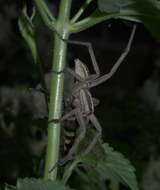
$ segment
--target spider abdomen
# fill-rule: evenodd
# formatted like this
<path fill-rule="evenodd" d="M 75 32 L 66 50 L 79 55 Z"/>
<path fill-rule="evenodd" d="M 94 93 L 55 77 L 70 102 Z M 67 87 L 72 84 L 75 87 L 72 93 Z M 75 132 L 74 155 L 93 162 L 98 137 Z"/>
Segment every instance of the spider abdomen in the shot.
<path fill-rule="evenodd" d="M 63 133 L 64 135 L 63 134 L 64 138 L 64 150 L 65 154 L 67 154 L 72 146 L 75 140 L 76 134 L 76 130 L 78 126 L 77 125 L 76 121 L 74 120 L 66 120 L 64 123 Z"/>

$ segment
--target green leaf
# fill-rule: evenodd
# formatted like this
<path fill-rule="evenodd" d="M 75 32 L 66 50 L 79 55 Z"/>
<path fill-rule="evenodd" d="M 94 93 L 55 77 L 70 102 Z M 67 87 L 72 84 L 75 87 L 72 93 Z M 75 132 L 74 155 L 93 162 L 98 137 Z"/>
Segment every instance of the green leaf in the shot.
<path fill-rule="evenodd" d="M 37 47 L 35 37 L 35 29 L 32 21 L 33 21 L 35 15 L 35 11 L 34 9 L 33 13 L 31 17 L 28 17 L 26 10 L 26 7 L 24 7 L 19 18 L 18 23 L 21 34 L 26 41 L 31 51 L 35 62 L 37 62 L 38 55 L 37 51 Z"/>
<path fill-rule="evenodd" d="M 113 0 L 115 1 L 111 0 L 99 0 L 98 3 L 99 8 L 102 12 L 113 13 L 118 13 L 122 10 L 121 9 L 125 8 L 130 5 L 134 4 L 133 0 Z"/>
<path fill-rule="evenodd" d="M 82 185 L 83 183 L 85 187 L 89 187 L 84 189 L 89 190 L 91 189 L 94 190 L 101 189 L 99 190 L 104 190 L 109 189 L 106 186 L 106 180 L 103 179 L 102 175 L 99 175 L 97 171 L 95 169 L 91 168 L 85 168 L 87 172 L 84 172 L 79 169 L 76 169 L 76 171 L 79 177 L 82 182 Z"/>
<path fill-rule="evenodd" d="M 107 179 L 114 180 L 115 180 L 129 187 L 130 187 L 131 190 L 138 190 L 138 187 L 135 174 L 135 169 L 125 157 L 120 153 L 116 151 L 114 151 L 112 147 L 111 147 L 106 143 L 100 146 L 103 150 L 102 152 L 102 149 L 100 154 L 100 148 L 99 151 L 99 163 L 97 160 L 97 166 L 90 168 L 92 169 L 87 168 L 86 171 L 89 178 L 92 182 L 98 184 L 98 181 L 101 181 L 101 183 Z M 90 160 L 88 159 L 83 158 L 82 161 L 84 163 L 90 166 Z M 94 148 L 94 152 L 97 153 L 98 153 L 97 148 Z M 104 158 L 105 156 L 105 160 Z"/>
<path fill-rule="evenodd" d="M 65 186 L 62 182 L 58 181 L 45 180 L 32 178 L 25 178 L 23 179 L 19 179 L 17 183 L 17 190 L 74 190 L 69 187 Z"/>
<path fill-rule="evenodd" d="M 138 190 L 138 187 L 135 174 L 135 169 L 130 163 L 122 154 L 118 152 L 113 150 L 106 142 L 103 146 L 106 155 L 106 159 L 104 163 L 104 161 L 100 162 L 97 168 L 100 174 L 107 177 L 108 176 L 112 178 L 112 177 L 114 178 L 121 183 L 128 186 L 132 190 Z"/>
<path fill-rule="evenodd" d="M 115 18 L 119 18 L 131 21 L 142 22 L 151 32 L 154 36 L 159 37 L 160 37 L 160 1 L 156 0 L 113 0 L 115 1 L 109 0 L 98 0 L 98 5 L 99 9 L 103 12 L 109 13 L 111 14 L 116 13 L 116 16 L 112 17 Z"/>
<path fill-rule="evenodd" d="M 144 12 L 144 14 L 148 14 L 152 13 L 156 15 L 158 14 L 160 7 L 160 2 L 157 0 L 113 0 L 115 1 L 109 0 L 98 0 L 98 5 L 99 9 L 103 12 L 110 13 L 120 13 L 124 11 L 122 10 L 126 10 L 131 9 Z"/>

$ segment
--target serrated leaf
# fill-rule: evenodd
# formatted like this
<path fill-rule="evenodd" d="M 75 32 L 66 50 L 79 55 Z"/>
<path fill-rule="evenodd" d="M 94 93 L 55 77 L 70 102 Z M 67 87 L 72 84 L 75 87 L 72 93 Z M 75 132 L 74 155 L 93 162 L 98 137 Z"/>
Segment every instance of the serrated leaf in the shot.
<path fill-rule="evenodd" d="M 69 187 L 64 185 L 62 182 L 58 181 L 45 180 L 32 178 L 25 178 L 23 179 L 19 179 L 17 183 L 17 190 L 74 190 Z"/>
<path fill-rule="evenodd" d="M 94 182 L 98 183 L 98 181 L 101 181 L 101 183 L 107 179 L 113 179 L 129 187 L 130 187 L 131 190 L 138 190 L 138 187 L 135 174 L 135 169 L 130 163 L 130 161 L 125 158 L 124 157 L 122 154 L 116 151 L 106 143 L 102 145 L 101 145 L 103 149 L 99 155 L 99 164 L 97 161 L 98 165 L 96 167 L 91 169 L 91 170 L 87 168 L 86 170 L 87 174 L 93 183 Z M 87 160 L 83 159 L 82 162 L 88 165 L 89 165 L 89 160 Z M 94 149 L 95 151 L 97 150 L 95 149 Z M 105 160 L 104 158 L 105 156 Z M 96 177 L 97 175 L 97 179 Z"/>
<path fill-rule="evenodd" d="M 85 189 L 88 190 L 93 189 L 91 190 L 96 190 L 98 189 L 103 190 L 107 190 L 108 188 L 106 186 L 106 180 L 103 179 L 101 175 L 96 175 L 98 174 L 96 170 L 92 168 L 93 169 L 86 169 L 87 172 L 82 172 L 81 170 L 77 169 L 76 170 L 77 173 L 80 177 L 82 182 L 83 179 L 86 189 L 85 187 Z M 88 184 L 87 187 L 86 186 L 86 184 Z"/>
<path fill-rule="evenodd" d="M 37 47 L 35 39 L 35 31 L 34 26 L 32 22 L 34 18 L 35 14 L 35 8 L 31 17 L 28 17 L 26 9 L 26 8 L 25 6 L 22 10 L 21 14 L 19 18 L 18 23 L 21 34 L 26 41 L 30 49 L 35 62 L 37 62 Z"/>
<path fill-rule="evenodd" d="M 110 147 L 106 142 L 103 146 L 106 156 L 106 160 L 102 162 L 100 162 L 97 168 L 98 171 L 103 175 L 109 176 L 114 178 L 120 182 L 121 183 L 128 186 L 132 190 L 138 190 L 138 187 L 135 174 L 135 169 L 125 157 L 120 153 L 116 151 L 114 151 L 112 147 Z"/>
<path fill-rule="evenodd" d="M 160 1 L 156 0 L 113 0 L 115 1 L 109 0 L 98 0 L 98 5 L 99 9 L 103 12 L 109 13 L 111 14 L 116 13 L 116 15 L 113 15 L 113 18 L 119 18 L 131 21 L 142 22 L 151 32 L 154 36 L 159 37 L 160 37 L 160 26 L 159 28 L 160 22 Z"/>

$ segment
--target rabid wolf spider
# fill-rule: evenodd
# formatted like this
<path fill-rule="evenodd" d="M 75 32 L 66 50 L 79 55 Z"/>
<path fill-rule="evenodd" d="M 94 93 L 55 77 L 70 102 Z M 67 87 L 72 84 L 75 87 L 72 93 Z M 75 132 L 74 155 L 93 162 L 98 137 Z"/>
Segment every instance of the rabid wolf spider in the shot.
<path fill-rule="evenodd" d="M 65 42 L 80 45 L 86 46 L 88 49 L 92 62 L 93 68 L 95 72 L 95 74 L 89 74 L 89 72 L 87 66 L 78 59 L 75 60 L 75 71 L 69 68 L 66 68 L 69 73 L 75 77 L 75 85 L 74 85 L 71 93 L 70 104 L 72 108 L 70 112 L 65 114 L 60 120 L 62 121 L 67 120 L 77 120 L 78 123 L 80 128 L 80 132 L 76 138 L 74 143 L 66 156 L 61 160 L 56 163 L 50 171 L 52 171 L 55 167 L 60 166 L 64 164 L 68 161 L 87 154 L 91 151 L 94 146 L 99 138 L 100 138 L 102 133 L 102 129 L 100 124 L 94 113 L 94 109 L 98 102 L 99 101 L 94 98 L 93 98 L 90 92 L 90 88 L 94 87 L 106 81 L 110 78 L 111 78 L 127 55 L 129 53 L 134 36 L 135 35 L 136 25 L 134 25 L 131 33 L 126 47 L 124 51 L 111 69 L 110 72 L 102 76 L 100 76 L 100 72 L 91 43 L 61 39 Z M 95 136 L 88 146 L 84 151 L 77 155 L 75 155 L 75 153 L 80 142 L 84 139 L 86 132 L 86 127 L 89 122 L 91 123 L 93 127 L 97 130 L 97 132 Z M 54 119 L 49 121 L 50 122 L 54 122 Z"/>

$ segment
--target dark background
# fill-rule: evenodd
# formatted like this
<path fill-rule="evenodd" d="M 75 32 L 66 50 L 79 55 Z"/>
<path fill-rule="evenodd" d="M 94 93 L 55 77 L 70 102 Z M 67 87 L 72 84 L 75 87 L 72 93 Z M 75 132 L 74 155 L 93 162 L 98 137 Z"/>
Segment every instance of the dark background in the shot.
<path fill-rule="evenodd" d="M 103 139 L 131 160 L 132 164 L 136 167 L 138 179 L 141 186 L 145 189 L 145 185 L 154 184 L 158 184 L 160 190 L 160 175 L 159 156 L 160 140 L 159 136 L 160 132 L 160 122 L 159 118 L 160 104 L 160 85 L 159 81 L 160 77 L 160 41 L 152 36 L 142 24 L 138 24 L 135 38 L 130 52 L 118 71 L 110 80 L 99 86 L 92 89 L 93 95 L 100 100 L 100 104 L 96 110 L 96 114 L 103 128 Z M 35 166 L 43 165 L 43 160 L 41 159 L 42 149 L 45 143 L 45 136 L 43 133 L 43 126 L 46 126 L 46 119 L 34 117 L 37 112 L 43 112 L 43 103 L 37 100 L 31 98 L 29 88 L 33 88 L 40 82 L 38 72 L 31 55 L 29 48 L 20 34 L 17 22 L 19 14 L 23 6 L 23 2 L 7 0 L 9 1 L 0 2 L 0 105 L 0 184 L 2 188 L 5 183 L 15 184 L 16 177 L 37 176 L 41 175 L 40 168 Z M 72 39 L 83 41 L 88 41 L 92 43 L 100 69 L 103 74 L 108 72 L 124 49 L 130 34 L 132 24 L 121 20 L 116 20 L 112 19 L 95 26 L 85 31 L 71 36 Z M 42 24 L 37 31 L 37 40 L 40 50 L 40 56 L 45 72 L 50 71 L 53 45 L 53 33 L 44 26 Z M 91 72 L 93 72 L 88 52 L 86 48 L 73 45 L 69 45 L 68 58 L 69 62 L 73 67 L 74 59 L 78 58 L 88 65 Z M 49 4 L 55 15 L 57 15 L 58 5 L 58 1 L 50 1 Z M 73 4 L 72 14 L 74 14 L 82 2 L 79 0 L 75 0 Z M 90 6 L 84 15 L 84 17 L 90 14 L 96 8 L 96 3 Z M 32 4 L 28 0 L 28 13 L 32 13 Z M 159 171 L 153 169 L 159 167 Z M 37 111 L 37 103 L 39 106 Z"/>

